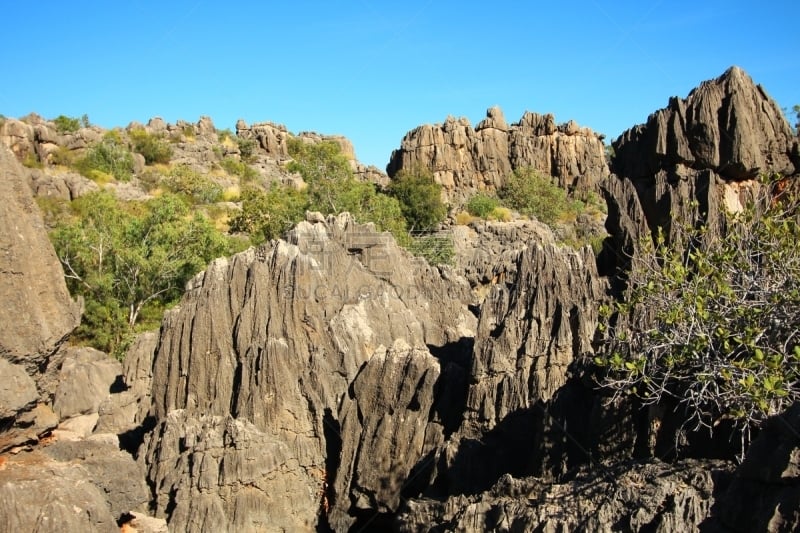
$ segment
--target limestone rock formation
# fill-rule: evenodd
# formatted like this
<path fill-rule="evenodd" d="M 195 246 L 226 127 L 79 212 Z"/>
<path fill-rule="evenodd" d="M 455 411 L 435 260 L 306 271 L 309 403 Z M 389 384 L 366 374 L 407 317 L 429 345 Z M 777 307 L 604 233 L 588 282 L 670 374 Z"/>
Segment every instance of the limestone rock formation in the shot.
<path fill-rule="evenodd" d="M 317 523 L 326 478 L 332 480 L 335 472 L 326 472 L 328 451 L 338 449 L 338 436 L 327 429 L 330 417 L 338 421 L 340 404 L 365 362 L 402 339 L 413 349 L 423 351 L 448 346 L 474 334 L 475 318 L 465 307 L 469 289 L 466 281 L 445 280 L 439 271 L 419 262 L 397 247 L 389 235 L 376 233 L 371 225 L 358 225 L 346 214 L 326 219 L 314 215 L 291 231 L 287 241 L 279 241 L 215 262 L 192 282 L 180 306 L 166 315 L 153 365 L 153 405 L 151 411 L 158 425 L 146 441 L 143 455 L 152 484 L 184 488 L 159 495 L 156 510 L 178 529 L 195 528 L 200 518 L 188 509 L 198 505 L 219 510 L 214 526 L 238 530 L 241 516 L 220 493 L 235 489 L 235 477 L 218 482 L 220 465 L 247 461 L 247 454 L 269 445 L 283 460 L 258 466 L 249 501 L 263 501 L 277 492 L 296 495 L 276 504 L 294 528 L 313 528 Z M 225 448 L 231 458 L 223 463 L 207 463 L 203 450 L 237 440 L 229 433 L 262 443 L 251 449 L 243 444 Z M 186 456 L 185 468 L 176 469 L 172 458 Z M 186 433 L 198 445 L 184 446 Z M 188 468 L 206 462 L 210 470 Z"/>
<path fill-rule="evenodd" d="M 41 216 L 29 189 L 25 170 L 6 147 L 0 147 L 0 194 L 4 200 L 0 209 L 0 227 L 4 228 L 0 236 L 0 292 L 4 299 L 0 314 L 0 356 L 8 361 L 25 366 L 31 376 L 37 375 L 46 365 L 53 354 L 78 323 L 80 307 L 70 298 L 58 260 L 47 236 Z"/>
<path fill-rule="evenodd" d="M 554 176 L 562 187 L 589 189 L 608 173 L 602 138 L 586 128 L 579 128 L 573 121 L 557 127 L 552 115 L 542 115 L 526 112 L 517 124 L 507 125 L 500 108 L 488 109 L 486 118 L 473 129 L 467 119 L 448 117 L 443 124 L 420 126 L 406 134 L 399 149 L 393 152 L 386 171 L 392 177 L 402 170 L 411 170 L 419 166 L 432 171 L 437 182 L 443 185 L 446 200 L 457 204 L 476 191 L 493 191 L 501 188 L 507 175 L 516 168 L 531 167 L 544 174 Z"/>
<path fill-rule="evenodd" d="M 744 461 L 737 470 L 735 477 L 727 491 L 723 494 L 715 511 L 719 521 L 728 530 L 737 532 L 756 531 L 787 532 L 800 530 L 800 404 L 794 404 L 791 408 L 769 420 L 764 429 L 750 447 Z"/>
<path fill-rule="evenodd" d="M 626 131 L 613 144 L 615 152 L 614 171 L 619 175 L 634 179 L 651 176 L 662 170 L 670 171 L 677 165 L 713 171 L 728 181 L 754 178 L 761 172 L 779 172 L 785 175 L 793 174 L 798 163 L 795 137 L 781 110 L 760 85 L 756 85 L 744 71 L 737 67 L 732 67 L 717 79 L 705 82 L 691 92 L 686 99 L 671 98 L 667 107 L 652 114 L 646 123 Z"/>
<path fill-rule="evenodd" d="M 598 532 L 623 530 L 635 532 L 656 531 L 700 531 L 711 509 L 720 486 L 724 487 L 732 469 L 730 464 L 720 461 L 700 461 L 686 460 L 673 465 L 657 462 L 639 464 L 623 463 L 612 469 L 600 468 L 592 472 L 585 472 L 566 482 L 551 484 L 535 478 L 516 479 L 509 475 L 503 476 L 491 489 L 474 496 L 453 496 L 443 501 L 429 500 L 411 500 L 398 517 L 398 529 L 403 532 L 431 531 L 432 525 L 440 525 L 448 531 L 486 531 L 505 532 L 528 531 L 575 531 Z"/>
<path fill-rule="evenodd" d="M 70 298 L 59 262 L 47 236 L 41 216 L 28 186 L 25 170 L 7 148 L 0 146 L 0 193 L 5 200 L 0 208 L 0 291 L 3 296 L 3 305 L 0 311 L 0 358 L 2 362 L 4 386 L 0 395 L 3 424 L 0 433 L 0 451 L 34 442 L 56 426 L 58 421 L 48 402 L 53 391 L 59 358 L 59 348 L 77 325 L 80 314 L 80 306 Z"/>
<path fill-rule="evenodd" d="M 415 469 L 439 445 L 444 441 L 444 429 L 441 417 L 431 419 L 436 396 L 435 389 L 441 373 L 440 362 L 426 350 L 413 349 L 399 339 L 391 348 L 378 350 L 357 375 L 340 410 L 340 432 L 342 439 L 338 470 L 333 488 L 333 506 L 328 521 L 335 531 L 344 531 L 351 527 L 359 513 L 392 513 L 397 511 L 410 478 L 425 475 Z"/>

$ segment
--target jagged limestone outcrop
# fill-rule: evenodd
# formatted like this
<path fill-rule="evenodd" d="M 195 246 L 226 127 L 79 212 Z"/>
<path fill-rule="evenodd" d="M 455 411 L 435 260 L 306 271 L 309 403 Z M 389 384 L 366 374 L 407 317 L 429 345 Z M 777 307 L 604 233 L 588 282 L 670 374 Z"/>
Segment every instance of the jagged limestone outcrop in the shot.
<path fill-rule="evenodd" d="M 215 262 L 192 282 L 180 306 L 166 315 L 153 365 L 152 413 L 157 425 L 142 449 L 150 480 L 158 486 L 182 487 L 158 493 L 157 512 L 169 518 L 172 528 L 194 530 L 200 518 L 188 510 L 199 505 L 220 510 L 215 527 L 238 530 L 242 514 L 221 494 L 234 489 L 235 477 L 218 482 L 223 463 L 202 463 L 206 448 L 224 440 L 229 424 L 245 424 L 254 437 L 280 450 L 285 461 L 261 467 L 250 502 L 263 502 L 277 492 L 297 495 L 278 506 L 287 524 L 302 530 L 317 527 L 326 482 L 342 472 L 327 472 L 329 455 L 338 454 L 340 436 L 329 428 L 338 419 L 342 401 L 365 363 L 402 339 L 414 350 L 424 352 L 447 346 L 474 335 L 475 318 L 466 307 L 469 287 L 465 280 L 450 279 L 401 250 L 387 234 L 376 233 L 371 225 L 358 225 L 346 214 L 325 219 L 314 213 L 290 232 L 286 241 L 279 241 Z M 225 451 L 233 456 L 223 464 L 244 460 L 235 447 Z M 175 457 L 188 466 L 175 470 Z M 188 468 L 194 464 L 206 464 L 203 469 Z"/>
<path fill-rule="evenodd" d="M 778 172 L 784 175 L 793 175 L 798 164 L 796 139 L 779 106 L 740 68 L 733 66 L 717 79 L 704 82 L 690 93 L 686 99 L 671 97 L 668 107 L 651 114 L 647 122 L 626 131 L 612 144 L 615 152 L 613 167 L 614 173 L 634 180 L 651 176 L 662 170 L 671 171 L 677 164 L 697 170 L 711 170 L 726 180 L 752 179 L 762 172 Z"/>
<path fill-rule="evenodd" d="M 0 320 L 0 509 L 0 531 L 118 531 L 118 523 L 129 512 L 145 512 L 150 498 L 142 470 L 128 453 L 120 451 L 116 434 L 92 435 L 101 402 L 110 395 L 121 364 L 96 350 L 66 347 L 65 342 L 78 323 L 81 307 L 69 297 L 60 264 L 48 239 L 41 215 L 28 186 L 27 172 L 6 147 L 0 147 L 0 190 L 5 200 L 0 208 L 0 292 L 4 299 Z"/>
<path fill-rule="evenodd" d="M 403 139 L 400 148 L 393 152 L 387 168 L 388 175 L 393 176 L 403 170 L 413 170 L 420 167 L 432 171 L 435 180 L 443 185 L 445 199 L 453 203 L 458 203 L 478 191 L 494 191 L 501 188 L 510 172 L 516 168 L 531 167 L 543 174 L 555 177 L 561 186 L 567 188 L 590 189 L 601 179 L 609 175 L 602 138 L 587 128 L 581 128 L 573 121 L 557 126 L 553 116 L 526 112 L 518 123 L 507 125 L 500 108 L 488 109 L 486 118 L 473 128 L 467 119 L 448 117 L 443 124 L 422 125 L 407 133 Z"/>
<path fill-rule="evenodd" d="M 398 530 L 406 533 L 430 531 L 439 525 L 448 531 L 466 532 L 471 531 L 515 532 L 520 531 L 575 531 L 600 532 L 620 530 L 638 532 L 700 531 L 712 507 L 716 494 L 730 477 L 731 465 L 723 461 L 702 461 L 685 460 L 674 465 L 658 462 L 639 464 L 623 463 L 612 469 L 599 468 L 591 472 L 584 472 L 565 482 L 548 483 L 536 478 L 516 479 L 509 475 L 503 476 L 491 489 L 474 496 L 457 495 L 443 501 L 429 500 L 412 500 L 398 517 Z"/>

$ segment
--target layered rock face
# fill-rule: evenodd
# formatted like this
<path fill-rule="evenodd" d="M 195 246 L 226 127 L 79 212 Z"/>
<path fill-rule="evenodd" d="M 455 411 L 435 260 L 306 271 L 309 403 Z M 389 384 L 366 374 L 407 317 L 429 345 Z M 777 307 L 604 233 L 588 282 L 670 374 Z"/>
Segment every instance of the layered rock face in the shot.
<path fill-rule="evenodd" d="M 684 99 L 671 98 L 668 107 L 651 114 L 646 123 L 628 130 L 612 143 L 615 153 L 613 169 L 618 175 L 636 179 L 652 176 L 663 170 L 669 171 L 679 165 L 698 170 L 711 170 L 726 180 L 742 180 L 757 177 L 759 173 L 770 171 L 792 176 L 798 164 L 796 139 L 780 109 L 760 85 L 756 85 L 744 71 L 737 67 L 732 67 L 718 78 L 703 83 Z"/>
<path fill-rule="evenodd" d="M 38 209 L 28 186 L 27 173 L 8 149 L 0 149 L 0 189 L 5 200 L 0 207 L 0 290 L 4 303 L 0 315 L 0 531 L 117 531 L 128 515 L 146 511 L 149 494 L 142 469 L 129 454 L 120 451 L 117 434 L 96 432 L 101 406 L 114 396 L 114 385 L 122 376 L 120 363 L 93 349 L 67 348 L 64 343 L 79 321 L 80 306 L 69 297 L 59 262 L 49 241 Z M 150 522 L 142 513 L 141 519 L 153 526 L 166 524 Z"/>
<path fill-rule="evenodd" d="M 564 188 L 590 189 L 608 173 L 602 138 L 587 128 L 581 128 L 573 121 L 557 126 L 553 116 L 526 112 L 520 121 L 509 126 L 500 109 L 495 107 L 487 110 L 487 117 L 473 129 L 467 120 L 450 117 L 442 124 L 420 126 L 406 134 L 399 149 L 393 152 L 386 171 L 393 177 L 400 171 L 422 168 L 431 170 L 437 182 L 442 183 L 447 201 L 458 203 L 477 191 L 493 191 L 501 188 L 510 172 L 517 168 L 531 167 L 543 174 L 555 177 Z"/>
<path fill-rule="evenodd" d="M 3 296 L 3 304 L 0 308 L 0 365 L 3 369 L 3 385 L 0 394 L 4 400 L 0 410 L 4 426 L 11 427 L 0 435 L 0 451 L 38 439 L 41 434 L 54 427 L 58 420 L 47 403 L 55 385 L 53 376 L 57 371 L 59 348 L 77 325 L 80 315 L 80 305 L 72 300 L 67 290 L 60 264 L 48 239 L 41 216 L 28 187 L 25 170 L 7 148 L 1 147 L 0 152 L 0 193 L 4 199 L 0 213 L 0 292 Z"/>
<path fill-rule="evenodd" d="M 357 224 L 347 214 L 326 219 L 315 215 L 291 231 L 287 239 L 213 263 L 206 272 L 195 279 L 179 308 L 165 318 L 153 368 L 153 414 L 158 425 L 141 452 L 152 484 L 156 487 L 156 510 L 180 530 L 256 528 L 264 517 L 279 518 L 287 529 L 304 530 L 316 528 L 321 508 L 330 506 L 326 487 L 336 473 L 327 470 L 349 437 L 339 434 L 340 409 L 346 409 L 346 396 L 358 395 L 365 364 L 381 353 L 386 360 L 418 356 L 434 381 L 440 363 L 428 352 L 474 335 L 475 319 L 463 302 L 468 298 L 467 282 L 450 281 L 397 247 L 388 235 Z M 416 424 L 393 426 L 402 441 Z M 250 454 L 262 455 L 266 449 L 269 459 L 255 465 Z M 427 423 L 430 413 L 418 408 L 415 415 Z M 355 467 L 343 462 L 338 474 Z"/>

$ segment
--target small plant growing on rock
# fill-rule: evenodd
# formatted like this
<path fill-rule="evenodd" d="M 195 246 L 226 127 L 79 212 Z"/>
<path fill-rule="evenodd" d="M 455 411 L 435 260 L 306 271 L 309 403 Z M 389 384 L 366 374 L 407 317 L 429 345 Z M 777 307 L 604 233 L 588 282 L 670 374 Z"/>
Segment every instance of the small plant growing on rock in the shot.
<path fill-rule="evenodd" d="M 143 156 L 147 165 L 160 164 L 168 164 L 172 156 L 172 148 L 169 142 L 160 135 L 151 134 L 143 129 L 134 129 L 128 133 L 133 146 L 133 150 Z"/>
<path fill-rule="evenodd" d="M 59 133 L 70 133 L 78 131 L 82 127 L 81 119 L 73 117 L 69 117 L 64 115 L 60 115 L 54 119 L 53 119 L 56 129 Z M 88 124 L 88 116 L 86 121 Z"/>
<path fill-rule="evenodd" d="M 618 393 L 632 393 L 646 404 L 657 404 L 671 398 L 685 408 L 686 422 L 694 430 L 704 427 L 711 430 L 724 419 L 732 420 L 742 432 L 742 449 L 746 448 L 751 430 L 800 399 L 800 246 L 800 203 L 796 194 L 766 194 L 739 213 L 727 215 L 725 236 L 712 236 L 704 228 L 687 227 L 678 229 L 677 242 L 686 243 L 685 247 L 670 246 L 661 232 L 642 243 L 640 254 L 632 258 L 626 300 L 601 309 L 600 331 L 609 341 L 594 360 L 605 372 L 600 384 Z M 781 181 L 768 183 L 763 190 L 775 192 Z"/>
<path fill-rule="evenodd" d="M 507 179 L 503 187 L 499 190 L 498 194 L 504 205 L 518 211 L 524 215 L 536 217 L 539 221 L 552 226 L 559 222 L 574 221 L 581 206 L 567 196 L 567 191 L 554 182 L 550 176 L 542 176 L 532 168 L 522 168 L 514 171 Z"/>
<path fill-rule="evenodd" d="M 237 137 L 236 140 L 240 153 L 240 156 L 244 162 L 249 163 L 254 161 L 256 152 L 257 144 L 254 139 Z"/>
<path fill-rule="evenodd" d="M 465 208 L 468 213 L 473 216 L 486 219 L 500 204 L 499 200 L 492 196 L 483 193 L 479 193 L 470 198 L 465 205 Z"/>
<path fill-rule="evenodd" d="M 83 157 L 74 163 L 80 173 L 91 179 L 97 179 L 96 172 L 108 174 L 120 181 L 129 181 L 133 175 L 134 169 L 133 155 L 122 140 L 118 132 L 109 131 L 100 142 L 93 145 L 89 148 Z"/>

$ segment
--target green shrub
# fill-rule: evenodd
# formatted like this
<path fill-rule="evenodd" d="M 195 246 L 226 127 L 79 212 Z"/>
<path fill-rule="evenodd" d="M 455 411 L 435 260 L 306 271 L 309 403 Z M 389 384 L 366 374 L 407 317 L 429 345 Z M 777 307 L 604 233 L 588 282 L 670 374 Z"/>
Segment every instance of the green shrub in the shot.
<path fill-rule="evenodd" d="M 220 143 L 224 143 L 227 141 L 233 141 L 235 138 L 233 133 L 230 129 L 226 128 L 217 132 L 217 138 Z"/>
<path fill-rule="evenodd" d="M 435 234 L 423 235 L 413 237 L 407 249 L 415 255 L 424 258 L 431 265 L 453 265 L 455 254 L 455 248 L 451 235 L 433 233 Z"/>
<path fill-rule="evenodd" d="M 256 181 L 260 176 L 259 172 L 243 161 L 237 160 L 232 157 L 226 157 L 220 162 L 220 166 L 229 174 L 239 177 L 241 184 L 247 184 Z"/>
<path fill-rule="evenodd" d="M 75 166 L 80 173 L 92 179 L 95 171 L 112 175 L 116 179 L 120 181 L 129 181 L 133 175 L 134 165 L 132 154 L 121 140 L 118 133 L 113 131 L 107 133 L 101 141 L 89 147 L 84 156 L 75 162 Z"/>
<path fill-rule="evenodd" d="M 133 150 L 142 155 L 145 159 L 145 163 L 149 165 L 156 164 L 168 164 L 172 156 L 173 151 L 171 145 L 162 135 L 152 134 L 143 129 L 133 129 L 129 134 L 133 146 Z"/>
<path fill-rule="evenodd" d="M 71 150 L 65 146 L 60 146 L 51 156 L 51 162 L 56 165 L 71 167 L 75 162 L 76 158 L 76 154 Z"/>
<path fill-rule="evenodd" d="M 253 242 L 257 243 L 280 237 L 297 222 L 304 219 L 308 201 L 306 194 L 293 188 L 273 183 L 268 190 L 252 187 L 245 188 L 241 194 L 242 210 L 233 216 L 229 222 L 231 231 L 247 233 Z"/>
<path fill-rule="evenodd" d="M 441 201 L 442 186 L 434 181 L 433 176 L 429 170 L 422 167 L 408 171 L 401 171 L 394 178 L 388 189 L 388 193 L 399 201 L 403 215 L 409 227 L 415 230 L 429 230 L 444 220 L 447 214 L 447 206 Z"/>
<path fill-rule="evenodd" d="M 56 130 L 60 133 L 70 133 L 78 131 L 81 127 L 81 119 L 73 117 L 69 117 L 64 115 L 60 115 L 52 120 L 56 127 Z M 88 123 L 88 117 L 87 120 Z"/>
<path fill-rule="evenodd" d="M 479 193 L 471 197 L 466 203 L 465 208 L 468 213 L 473 216 L 482 218 L 486 218 L 501 204 L 497 198 L 481 193 Z"/>
<path fill-rule="evenodd" d="M 733 420 L 742 431 L 744 449 L 751 429 L 800 399 L 800 267 L 800 205 L 795 194 L 778 200 L 765 193 L 758 202 L 748 206 L 743 212 L 726 217 L 726 235 L 713 239 L 704 228 L 678 227 L 672 241 L 687 244 L 688 249 L 668 245 L 662 233 L 642 243 L 641 253 L 632 259 L 627 300 L 601 309 L 600 331 L 609 340 L 594 360 L 606 372 L 600 384 L 618 393 L 633 393 L 646 403 L 657 404 L 669 399 L 680 403 L 685 410 L 687 425 L 711 429 L 724 419 Z"/>
<path fill-rule="evenodd" d="M 241 161 L 248 162 L 254 162 L 257 145 L 255 139 L 237 137 L 236 140 L 240 153 Z"/>
<path fill-rule="evenodd" d="M 38 159 L 37 155 L 33 152 L 28 152 L 25 156 L 22 161 L 23 166 L 30 168 L 35 168 L 40 169 L 44 167 L 44 164 Z"/>
<path fill-rule="evenodd" d="M 527 216 L 532 216 L 544 223 L 552 226 L 559 222 L 574 221 L 581 206 L 567 197 L 567 192 L 557 184 L 553 182 L 552 178 L 539 175 L 535 170 L 528 168 L 514 170 L 498 193 L 505 206 L 516 210 Z"/>
<path fill-rule="evenodd" d="M 182 195 L 193 203 L 199 203 L 206 204 L 220 201 L 223 196 L 223 190 L 222 186 L 212 180 L 206 175 L 199 172 L 188 165 L 179 165 L 171 169 L 163 181 L 164 186 L 173 192 Z"/>

